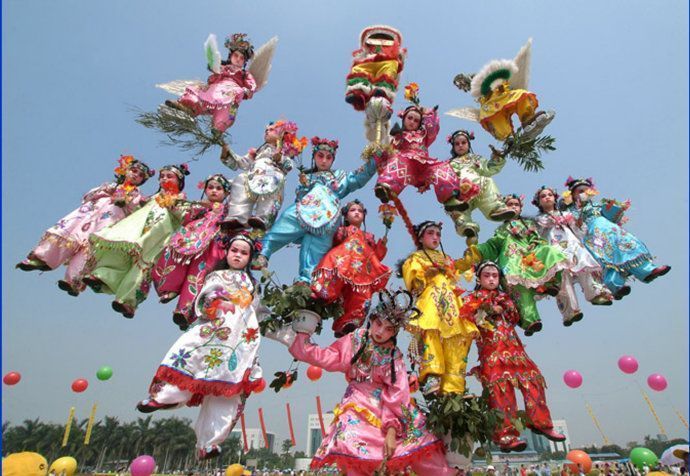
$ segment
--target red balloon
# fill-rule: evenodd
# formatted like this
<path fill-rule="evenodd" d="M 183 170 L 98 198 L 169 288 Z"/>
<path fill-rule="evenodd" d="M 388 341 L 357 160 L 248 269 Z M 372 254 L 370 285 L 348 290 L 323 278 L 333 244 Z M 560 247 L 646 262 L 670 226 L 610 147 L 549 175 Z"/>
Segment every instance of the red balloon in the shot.
<path fill-rule="evenodd" d="M 592 465 L 592 461 L 589 455 L 583 451 L 579 450 L 572 450 L 566 455 L 566 459 L 574 463 L 575 464 L 568 465 L 571 470 L 574 474 L 579 474 L 578 464 L 582 465 L 582 470 L 587 474 L 591 469 Z"/>
<path fill-rule="evenodd" d="M 322 375 L 323 369 L 317 366 L 311 365 L 307 370 L 306 374 L 308 378 L 312 381 L 316 381 L 320 379 Z"/>
<path fill-rule="evenodd" d="M 647 382 L 650 388 L 656 391 L 660 392 L 666 389 L 668 384 L 664 376 L 660 374 L 656 373 L 657 374 L 652 374 L 648 376 Z"/>
<path fill-rule="evenodd" d="M 17 372 L 8 372 L 3 378 L 3 382 L 7 385 L 11 386 L 17 384 L 21 379 L 21 374 Z"/>
<path fill-rule="evenodd" d="M 88 381 L 85 379 L 77 379 L 73 381 L 71 385 L 71 389 L 76 393 L 80 393 L 85 391 L 88 387 Z"/>
<path fill-rule="evenodd" d="M 578 371 L 572 370 L 564 372 L 563 379 L 567 386 L 571 388 L 576 388 L 580 387 L 583 381 L 582 375 Z"/>
<path fill-rule="evenodd" d="M 618 361 L 618 366 L 621 371 L 627 374 L 631 374 L 637 371 L 639 366 L 637 360 L 633 356 L 625 355 L 620 357 Z"/>
<path fill-rule="evenodd" d="M 261 378 L 258 382 L 256 387 L 254 388 L 253 392 L 255 393 L 259 393 L 263 392 L 266 387 L 266 383 L 265 379 Z"/>

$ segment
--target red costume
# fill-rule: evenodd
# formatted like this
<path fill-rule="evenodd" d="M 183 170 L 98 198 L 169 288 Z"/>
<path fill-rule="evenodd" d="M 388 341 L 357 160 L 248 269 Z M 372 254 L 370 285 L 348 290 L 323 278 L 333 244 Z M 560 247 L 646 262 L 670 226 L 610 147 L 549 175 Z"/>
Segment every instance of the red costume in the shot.
<path fill-rule="evenodd" d="M 536 364 L 528 357 L 515 330 L 520 321 L 520 316 L 515 305 L 507 293 L 497 290 L 480 289 L 469 294 L 466 298 L 460 312 L 477 324 L 481 335 L 477 342 L 480 364 L 469 372 L 479 378 L 484 388 L 489 390 L 491 408 L 498 409 L 504 413 L 503 423 L 495 432 L 493 439 L 504 450 L 515 449 L 525 443 L 518 440 L 520 433 L 511 421 L 517 415 L 516 388 L 522 392 L 529 421 L 528 427 L 550 439 L 559 440 L 565 438 L 553 431 L 553 425 L 545 397 L 546 383 Z"/>
<path fill-rule="evenodd" d="M 362 324 L 366 316 L 366 308 L 374 292 L 384 289 L 390 276 L 391 270 L 380 262 L 386 255 L 387 249 L 383 239 L 376 242 L 373 234 L 365 232 L 355 226 L 339 226 L 333 240 L 333 247 L 322 259 L 313 273 L 312 290 L 320 298 L 328 302 L 333 302 L 342 297 L 345 313 L 335 320 L 332 327 L 335 333 L 341 335 L 350 332 Z M 346 332 L 341 332 L 348 323 L 351 329 Z"/>

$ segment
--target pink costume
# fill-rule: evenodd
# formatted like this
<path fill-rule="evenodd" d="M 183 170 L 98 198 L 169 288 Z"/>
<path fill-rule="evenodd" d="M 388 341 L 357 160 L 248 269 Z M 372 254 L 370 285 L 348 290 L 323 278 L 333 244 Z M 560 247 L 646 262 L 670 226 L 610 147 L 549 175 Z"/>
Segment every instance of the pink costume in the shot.
<path fill-rule="evenodd" d="M 204 283 L 206 275 L 210 272 L 225 258 L 226 252 L 220 227 L 220 223 L 226 215 L 227 205 L 219 203 L 209 204 L 210 210 L 203 216 L 180 228 L 172 237 L 153 270 L 151 276 L 158 295 L 161 296 L 170 292 L 178 293 L 179 297 L 177 305 L 173 315 L 173 320 L 183 331 L 196 320 L 193 307 L 194 301 Z"/>
<path fill-rule="evenodd" d="M 390 427 L 396 430 L 396 447 L 393 455 L 387 459 L 385 465 L 391 473 L 411 469 L 420 475 L 433 475 L 438 476 L 454 474 L 445 461 L 443 442 L 424 429 L 425 419 L 417 406 L 411 401 L 405 364 L 401 353 L 396 347 L 392 356 L 390 347 L 381 346 L 368 339 L 367 347 L 355 364 L 351 364 L 352 357 L 360 349 L 366 330 L 360 329 L 339 339 L 324 350 L 309 342 L 308 334 L 298 333 L 289 350 L 293 357 L 332 372 L 337 371 L 345 373 L 349 383 L 342 400 L 334 410 L 335 417 L 311 463 L 312 470 L 334 464 L 347 475 L 370 475 L 382 465 L 385 435 Z M 394 358 L 396 381 L 392 383 L 391 358 Z"/>
<path fill-rule="evenodd" d="M 190 109 L 197 115 L 211 114 L 213 126 L 218 131 L 223 132 L 233 125 L 239 105 L 245 98 L 251 97 L 258 87 L 252 74 L 240 67 L 230 64 L 221 66 L 221 72 L 211 74 L 207 81 L 207 85 L 187 87 L 184 94 L 180 97 L 179 102 Z"/>
<path fill-rule="evenodd" d="M 85 288 L 82 278 L 87 272 L 86 265 L 90 252 L 89 235 L 116 223 L 134 211 L 140 206 L 142 197 L 137 187 L 123 189 L 123 185 L 118 185 L 114 183 L 106 183 L 89 191 L 84 195 L 81 206 L 74 210 L 45 232 L 38 245 L 28 256 L 40 259 L 47 264 L 52 270 L 64 263 L 67 267 L 64 280 L 69 283 L 75 292 L 82 292 Z"/>
<path fill-rule="evenodd" d="M 389 188 L 389 191 L 399 195 L 407 185 L 413 185 L 421 192 L 427 191 L 434 176 L 434 167 L 439 161 L 429 156 L 428 148 L 435 140 L 439 131 L 439 120 L 436 110 L 425 110 L 422 116 L 422 123 L 419 129 L 412 131 L 402 131 L 394 135 L 391 141 L 394 151 L 385 164 L 377 182 L 377 188 L 382 186 Z"/>

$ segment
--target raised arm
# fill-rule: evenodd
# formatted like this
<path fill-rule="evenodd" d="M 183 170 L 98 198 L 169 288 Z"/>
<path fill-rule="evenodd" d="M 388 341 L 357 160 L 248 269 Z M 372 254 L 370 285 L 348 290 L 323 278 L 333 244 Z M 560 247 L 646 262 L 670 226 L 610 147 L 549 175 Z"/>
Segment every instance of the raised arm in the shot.
<path fill-rule="evenodd" d="M 350 361 L 352 354 L 351 335 L 347 335 L 340 338 L 326 348 L 321 348 L 310 341 L 308 334 L 302 333 L 298 333 L 293 343 L 289 348 L 290 354 L 296 359 L 322 368 L 330 372 L 340 371 L 341 372 L 346 372 L 350 366 Z"/>

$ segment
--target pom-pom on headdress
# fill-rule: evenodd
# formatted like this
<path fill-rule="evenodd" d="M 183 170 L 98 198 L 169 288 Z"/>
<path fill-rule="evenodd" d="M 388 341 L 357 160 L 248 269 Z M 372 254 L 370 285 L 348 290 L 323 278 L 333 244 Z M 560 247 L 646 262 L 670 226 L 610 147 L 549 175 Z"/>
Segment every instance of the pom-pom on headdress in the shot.
<path fill-rule="evenodd" d="M 547 186 L 546 185 L 542 185 L 535 193 L 531 202 L 532 204 L 541 210 L 541 208 L 539 204 L 540 193 L 545 190 L 550 190 L 554 195 L 554 200 L 558 200 L 559 199 L 559 195 L 555 189 Z"/>
<path fill-rule="evenodd" d="M 571 192 L 579 186 L 584 185 L 594 188 L 594 182 L 592 178 L 574 178 L 571 176 L 569 176 L 565 183 L 565 185 Z"/>
<path fill-rule="evenodd" d="M 244 33 L 235 33 L 230 36 L 226 37 L 224 45 L 231 53 L 235 51 L 239 51 L 243 54 L 245 58 L 245 62 L 250 60 L 254 54 L 254 48 L 252 44 L 248 41 L 247 37 L 248 35 Z"/>
<path fill-rule="evenodd" d="M 453 145 L 455 138 L 461 135 L 466 137 L 468 141 L 469 142 L 473 141 L 475 138 L 473 131 L 461 130 L 456 130 L 456 131 L 446 137 L 447 142 Z"/>
<path fill-rule="evenodd" d="M 399 289 L 397 291 L 391 292 L 387 290 L 380 291 L 378 294 L 379 302 L 372 311 L 369 316 L 370 321 L 377 318 L 387 321 L 393 325 L 397 330 L 406 326 L 409 321 L 417 318 L 420 313 L 418 309 L 414 307 L 414 299 L 411 293 L 405 290 Z"/>
<path fill-rule="evenodd" d="M 317 136 L 311 137 L 311 142 L 313 147 L 312 156 L 319 150 L 324 150 L 330 152 L 333 156 L 335 158 L 339 143 L 338 140 L 332 140 L 324 138 L 320 138 Z"/>

